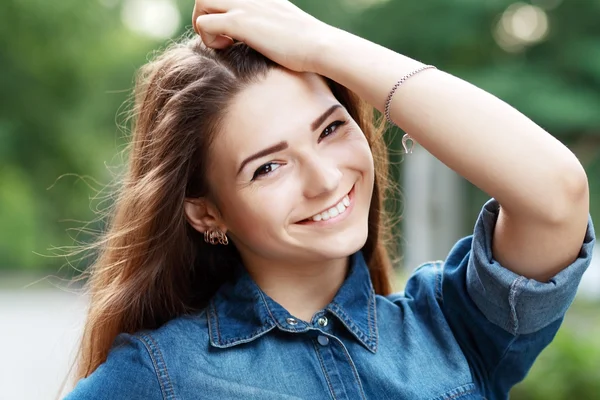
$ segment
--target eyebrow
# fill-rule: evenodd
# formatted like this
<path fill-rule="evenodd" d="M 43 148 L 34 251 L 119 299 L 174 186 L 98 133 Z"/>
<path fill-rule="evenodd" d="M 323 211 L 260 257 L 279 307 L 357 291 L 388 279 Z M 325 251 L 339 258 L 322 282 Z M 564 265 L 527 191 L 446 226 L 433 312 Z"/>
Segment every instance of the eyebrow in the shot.
<path fill-rule="evenodd" d="M 247 164 L 255 160 L 280 151 L 287 149 L 289 146 L 285 140 L 279 143 L 267 148 L 260 151 L 246 158 L 241 164 L 238 170 L 237 174 L 239 174 Z M 322 114 L 318 118 L 314 120 L 310 126 L 311 131 L 315 131 L 329 116 L 339 108 L 343 107 L 339 104 L 335 104 L 330 107 Z"/>
<path fill-rule="evenodd" d="M 250 156 L 243 161 L 238 171 L 238 175 L 242 171 L 246 164 L 257 159 L 264 157 L 270 154 L 278 152 L 284 150 L 288 148 L 288 143 L 284 141 L 265 149 L 258 152 Z"/>
<path fill-rule="evenodd" d="M 315 131 L 333 112 L 339 108 L 343 107 L 339 104 L 335 104 L 328 109 L 311 124 L 311 131 Z"/>

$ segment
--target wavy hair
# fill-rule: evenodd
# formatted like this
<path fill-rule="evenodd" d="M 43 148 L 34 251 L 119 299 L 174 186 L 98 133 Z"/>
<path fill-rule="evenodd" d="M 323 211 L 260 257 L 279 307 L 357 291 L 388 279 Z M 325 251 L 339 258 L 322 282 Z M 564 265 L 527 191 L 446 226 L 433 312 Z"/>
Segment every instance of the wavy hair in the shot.
<path fill-rule="evenodd" d="M 263 78 L 272 69 L 281 67 L 241 42 L 223 50 L 208 49 L 196 35 L 185 37 L 172 45 L 139 70 L 135 86 L 131 140 L 126 150 L 128 161 L 110 209 L 106 229 L 93 245 L 96 252 L 95 260 L 86 271 L 89 306 L 82 339 L 76 359 L 75 380 L 89 376 L 106 359 L 112 344 L 118 334 L 156 328 L 173 318 L 201 310 L 222 284 L 232 278 L 235 264 L 240 258 L 234 246 L 212 246 L 205 243 L 202 235 L 188 224 L 184 211 L 185 198 L 206 196 L 209 192 L 205 176 L 208 152 L 212 141 L 218 133 L 224 113 L 234 96 L 250 84 Z M 361 128 L 369 143 L 375 162 L 375 181 L 369 215 L 369 232 L 363 250 L 375 291 L 385 296 L 391 292 L 392 267 L 386 243 L 392 237 L 383 201 L 389 184 L 387 149 L 383 138 L 384 121 L 375 122 L 374 109 L 346 88 L 330 80 L 326 80 L 332 92 Z"/>

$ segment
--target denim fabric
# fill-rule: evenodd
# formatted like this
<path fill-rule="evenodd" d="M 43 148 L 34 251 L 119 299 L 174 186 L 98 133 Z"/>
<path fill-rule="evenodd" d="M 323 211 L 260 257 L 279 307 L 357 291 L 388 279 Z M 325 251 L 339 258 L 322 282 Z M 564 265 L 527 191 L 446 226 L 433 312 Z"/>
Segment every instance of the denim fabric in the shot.
<path fill-rule="evenodd" d="M 88 378 L 81 380 L 67 399 L 268 399 L 390 399 L 431 400 L 506 399 L 511 387 L 524 378 L 537 356 L 553 339 L 575 294 L 582 275 L 590 262 L 595 237 L 591 220 L 578 259 L 545 284 L 516 275 L 496 262 L 491 255 L 491 239 L 498 212 L 498 203 L 492 199 L 484 206 L 472 235 L 456 242 L 445 262 L 426 263 L 415 270 L 403 292 L 384 297 L 374 294 L 366 264 L 360 252 L 352 256 L 348 276 L 332 302 L 307 322 L 297 320 L 261 290 L 244 270 L 234 283 L 223 286 L 205 310 L 195 315 L 177 318 L 156 330 L 119 335 L 106 361 Z"/>

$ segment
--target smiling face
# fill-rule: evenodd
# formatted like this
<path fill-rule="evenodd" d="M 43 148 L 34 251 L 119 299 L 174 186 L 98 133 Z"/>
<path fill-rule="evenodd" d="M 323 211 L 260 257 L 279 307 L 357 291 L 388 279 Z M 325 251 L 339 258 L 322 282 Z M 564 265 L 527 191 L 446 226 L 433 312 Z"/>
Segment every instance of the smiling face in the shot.
<path fill-rule="evenodd" d="M 374 170 L 372 154 L 364 134 L 342 105 L 335 98 L 322 78 L 314 74 L 299 74 L 275 68 L 264 78 L 246 88 L 235 97 L 225 116 L 222 128 L 211 146 L 208 179 L 212 199 L 220 215 L 220 222 L 244 259 L 265 260 L 293 263 L 328 260 L 346 257 L 360 249 L 367 239 L 369 207 L 373 190 Z"/>

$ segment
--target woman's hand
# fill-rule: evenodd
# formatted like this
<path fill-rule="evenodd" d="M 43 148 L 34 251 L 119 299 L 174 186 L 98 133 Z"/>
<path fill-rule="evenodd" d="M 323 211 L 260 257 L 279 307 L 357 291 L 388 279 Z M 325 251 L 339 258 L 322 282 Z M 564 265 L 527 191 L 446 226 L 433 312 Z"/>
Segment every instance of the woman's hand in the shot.
<path fill-rule="evenodd" d="M 300 72 L 315 72 L 315 59 L 319 53 L 319 48 L 324 39 L 333 33 L 335 29 L 306 13 L 293 4 L 286 0 L 195 0 L 192 20 L 196 32 L 201 35 L 203 42 L 208 46 L 214 48 L 223 48 L 229 46 L 233 39 L 243 42 L 277 63 L 289 69 Z"/>

